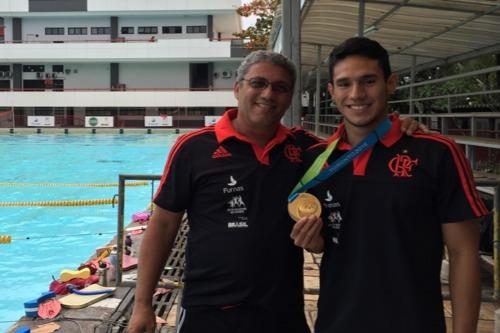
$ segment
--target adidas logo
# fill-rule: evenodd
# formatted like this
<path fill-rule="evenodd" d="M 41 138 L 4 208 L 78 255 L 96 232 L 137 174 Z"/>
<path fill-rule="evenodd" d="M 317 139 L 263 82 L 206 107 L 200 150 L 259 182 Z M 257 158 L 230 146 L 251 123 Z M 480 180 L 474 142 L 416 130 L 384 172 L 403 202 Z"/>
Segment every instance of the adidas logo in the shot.
<path fill-rule="evenodd" d="M 213 159 L 229 157 L 233 155 L 232 154 L 226 150 L 223 146 L 220 146 L 213 152 L 212 157 Z"/>

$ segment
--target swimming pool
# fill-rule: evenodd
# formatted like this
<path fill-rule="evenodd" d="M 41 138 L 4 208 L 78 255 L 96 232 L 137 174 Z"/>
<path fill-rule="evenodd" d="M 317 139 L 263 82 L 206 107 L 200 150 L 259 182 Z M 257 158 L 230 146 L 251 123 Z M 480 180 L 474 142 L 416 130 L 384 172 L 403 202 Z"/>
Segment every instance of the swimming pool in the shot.
<path fill-rule="evenodd" d="M 172 134 L 123 134 L 53 135 L 47 134 L 17 135 L 0 135 L 0 202 L 23 202 L 42 201 L 110 199 L 118 192 L 118 187 L 80 187 L 59 185 L 75 183 L 118 183 L 118 174 L 161 174 L 169 150 L 178 135 Z M 0 293 L 0 331 L 4 331 L 24 313 L 23 303 L 48 289 L 52 274 L 56 279 L 62 269 L 74 269 L 82 262 L 86 261 L 96 248 L 107 243 L 116 234 L 117 207 L 113 208 L 109 205 L 92 206 L 30 207 L 0 207 L 0 234 L 13 236 L 12 244 L 0 244 Z M 127 187 L 126 192 L 125 218 L 126 224 L 133 213 L 145 209 L 150 201 L 152 189 L 150 185 Z M 34 183 L 51 183 L 43 186 Z"/>

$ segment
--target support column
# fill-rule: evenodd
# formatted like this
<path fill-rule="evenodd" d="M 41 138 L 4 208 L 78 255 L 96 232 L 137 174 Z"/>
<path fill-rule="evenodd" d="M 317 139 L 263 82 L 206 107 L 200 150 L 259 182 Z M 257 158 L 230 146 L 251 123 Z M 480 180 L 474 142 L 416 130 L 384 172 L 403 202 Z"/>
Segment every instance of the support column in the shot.
<path fill-rule="evenodd" d="M 291 106 L 283 117 L 283 121 L 286 126 L 293 126 L 300 125 L 300 120 L 302 107 L 301 102 L 301 77 L 300 54 L 300 24 L 301 20 L 300 13 L 300 1 L 282 1 L 282 36 L 283 54 L 289 58 L 295 65 L 297 70 L 297 76 L 294 89 Z"/>
<path fill-rule="evenodd" d="M 3 17 L 0 17 L 0 28 L 1 26 L 3 30 L 1 35 L 0 36 L 0 43 L 3 43 L 5 40 L 4 31 L 5 33 L 5 21 Z"/>
<path fill-rule="evenodd" d="M 410 98 L 409 110 L 409 114 L 413 114 L 414 112 L 414 103 L 413 101 L 415 97 L 415 89 L 413 85 L 415 83 L 416 79 L 416 69 L 415 71 L 416 65 L 416 56 L 412 56 L 411 73 L 411 80 L 410 93 L 409 100 Z"/>
<path fill-rule="evenodd" d="M 497 302 L 500 300 L 500 235 L 500 222 L 499 218 L 500 210 L 500 186 L 497 185 L 494 189 L 493 226 L 493 257 L 494 263 L 493 262 L 494 293 L 494 297 Z M 500 333 L 500 313 L 496 313 L 495 320 L 495 326 L 496 332 Z"/>
<path fill-rule="evenodd" d="M 358 37 L 364 37 L 364 29 L 365 9 L 365 1 L 363 0 L 361 0 L 357 2 L 359 2 L 358 13 Z"/>
<path fill-rule="evenodd" d="M 213 62 L 209 62 L 207 68 L 208 82 L 208 90 L 214 90 L 214 64 Z"/>
<path fill-rule="evenodd" d="M 500 333 L 500 309 L 497 309 L 495 312 L 494 330 L 494 333 Z"/>
<path fill-rule="evenodd" d="M 110 63 L 110 84 L 111 90 L 116 89 L 118 88 L 119 80 L 119 63 Z"/>
<path fill-rule="evenodd" d="M 496 75 L 497 88 L 500 88 L 500 71 L 498 71 L 497 70 Z M 496 57 L 496 65 L 499 66 L 500 66 L 500 54 L 496 54 L 495 59 Z"/>
<path fill-rule="evenodd" d="M 112 41 L 116 41 L 118 38 L 118 17 L 114 16 L 111 16 L 110 19 L 110 40 Z"/>
<path fill-rule="evenodd" d="M 208 15 L 207 18 L 207 36 L 209 40 L 212 40 L 214 35 L 213 28 L 213 15 Z"/>
<path fill-rule="evenodd" d="M 23 88 L 22 75 L 23 73 L 22 68 L 22 64 L 13 64 L 12 68 L 13 78 L 12 80 L 13 84 L 13 90 L 16 91 L 21 91 Z"/>
<path fill-rule="evenodd" d="M 441 133 L 444 135 L 448 134 L 448 127 L 447 118 L 445 117 L 441 117 Z"/>
<path fill-rule="evenodd" d="M 12 30 L 13 36 L 12 34 L 12 39 L 14 43 L 22 43 L 22 38 L 23 40 L 22 33 L 22 18 L 18 18 L 16 17 L 12 19 Z"/>
<path fill-rule="evenodd" d="M 314 127 L 315 135 L 318 136 L 319 134 L 320 103 L 321 95 L 321 45 L 317 45 L 316 69 L 316 81 L 315 102 L 315 106 Z"/>
<path fill-rule="evenodd" d="M 475 170 L 476 168 L 475 151 L 475 147 L 472 145 L 466 145 L 466 155 L 469 160 L 471 164 L 472 169 Z M 470 121 L 470 125 L 471 131 L 470 136 L 475 137 L 476 135 L 476 131 L 477 127 L 476 122 L 476 118 L 471 116 Z"/>

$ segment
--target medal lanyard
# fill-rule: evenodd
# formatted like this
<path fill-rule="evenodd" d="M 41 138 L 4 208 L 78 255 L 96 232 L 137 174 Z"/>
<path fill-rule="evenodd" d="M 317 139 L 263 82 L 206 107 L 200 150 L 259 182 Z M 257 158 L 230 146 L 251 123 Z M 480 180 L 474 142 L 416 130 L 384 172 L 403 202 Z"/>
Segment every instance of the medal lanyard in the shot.
<path fill-rule="evenodd" d="M 323 153 L 318 156 L 294 188 L 288 198 L 288 202 L 293 201 L 298 195 L 321 183 L 341 169 L 362 153 L 374 145 L 389 131 L 392 125 L 391 121 L 389 119 L 385 119 L 382 123 L 357 145 L 352 149 L 333 162 L 329 167 L 321 171 L 322 168 L 328 158 L 336 147 L 340 139 L 340 137 L 329 144 Z"/>

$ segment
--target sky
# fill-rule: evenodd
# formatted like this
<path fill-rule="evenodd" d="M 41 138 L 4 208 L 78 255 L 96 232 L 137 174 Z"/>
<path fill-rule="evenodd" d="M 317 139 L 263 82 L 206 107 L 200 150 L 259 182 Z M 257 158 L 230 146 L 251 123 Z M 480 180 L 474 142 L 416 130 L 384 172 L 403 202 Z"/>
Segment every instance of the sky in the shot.
<path fill-rule="evenodd" d="M 249 26 L 254 24 L 256 20 L 256 17 L 254 16 L 250 16 L 252 17 L 244 18 L 243 16 L 242 21 L 242 27 L 245 29 Z M 243 4 L 251 2 L 251 0 L 241 0 L 242 5 Z"/>

